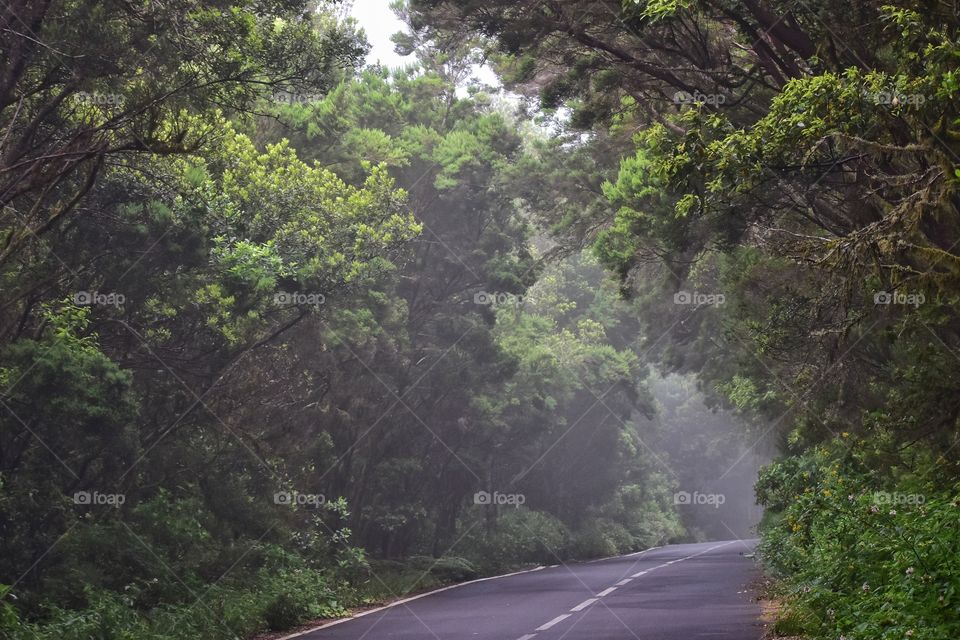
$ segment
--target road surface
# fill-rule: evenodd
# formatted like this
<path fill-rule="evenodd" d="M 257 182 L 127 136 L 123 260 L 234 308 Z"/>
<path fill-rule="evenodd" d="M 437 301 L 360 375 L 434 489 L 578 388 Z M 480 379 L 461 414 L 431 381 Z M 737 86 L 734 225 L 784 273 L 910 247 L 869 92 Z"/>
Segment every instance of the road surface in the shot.
<path fill-rule="evenodd" d="M 757 640 L 762 636 L 758 608 L 747 589 L 755 575 L 753 561 L 743 555 L 753 551 L 753 540 L 667 546 L 627 556 L 592 562 L 556 566 L 510 576 L 469 583 L 421 597 L 301 635 L 296 640 L 563 640 Z"/>

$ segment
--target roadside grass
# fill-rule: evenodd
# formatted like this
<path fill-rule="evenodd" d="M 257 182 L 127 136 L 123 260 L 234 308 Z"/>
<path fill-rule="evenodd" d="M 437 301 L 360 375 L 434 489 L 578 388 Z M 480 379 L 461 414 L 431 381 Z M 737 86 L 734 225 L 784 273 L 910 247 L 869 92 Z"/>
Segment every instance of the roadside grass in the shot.
<path fill-rule="evenodd" d="M 754 584 L 754 589 L 758 596 L 758 602 L 761 608 L 761 621 L 764 627 L 764 640 L 804 640 L 803 630 L 805 626 L 795 611 L 787 606 L 784 596 L 783 585 L 773 578 L 763 577 Z"/>

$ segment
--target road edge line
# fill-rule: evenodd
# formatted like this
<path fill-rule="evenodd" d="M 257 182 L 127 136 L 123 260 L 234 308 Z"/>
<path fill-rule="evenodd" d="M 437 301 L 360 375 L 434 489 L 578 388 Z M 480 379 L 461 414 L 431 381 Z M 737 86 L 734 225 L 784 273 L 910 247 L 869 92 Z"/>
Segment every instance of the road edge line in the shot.
<path fill-rule="evenodd" d="M 638 556 L 654 550 L 662 548 L 669 545 L 659 545 L 627 554 L 609 556 L 585 561 L 581 564 L 590 564 L 620 558 L 625 558 Z M 576 562 L 566 564 L 577 564 Z M 553 566 L 559 566 L 558 564 Z"/>
<path fill-rule="evenodd" d="M 542 565 L 534 568 L 494 576 L 490 576 L 446 586 L 399 600 L 343 618 L 325 623 L 309 629 L 277 638 L 276 640 L 291 640 L 319 630 L 340 624 L 375 613 L 438 593 L 473 584 L 503 578 L 539 571 L 548 568 Z"/>

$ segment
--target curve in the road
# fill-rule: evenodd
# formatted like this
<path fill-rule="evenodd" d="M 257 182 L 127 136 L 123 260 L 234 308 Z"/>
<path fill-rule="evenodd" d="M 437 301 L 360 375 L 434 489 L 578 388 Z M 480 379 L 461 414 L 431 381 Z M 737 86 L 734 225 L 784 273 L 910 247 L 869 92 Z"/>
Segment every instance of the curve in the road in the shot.
<path fill-rule="evenodd" d="M 754 565 L 744 555 L 753 553 L 753 541 L 722 542 L 660 547 L 635 554 L 586 563 L 562 565 L 479 580 L 427 593 L 287 638 L 301 640 L 657 640 L 758 640 L 761 636 L 758 607 L 747 592 L 754 577 Z"/>

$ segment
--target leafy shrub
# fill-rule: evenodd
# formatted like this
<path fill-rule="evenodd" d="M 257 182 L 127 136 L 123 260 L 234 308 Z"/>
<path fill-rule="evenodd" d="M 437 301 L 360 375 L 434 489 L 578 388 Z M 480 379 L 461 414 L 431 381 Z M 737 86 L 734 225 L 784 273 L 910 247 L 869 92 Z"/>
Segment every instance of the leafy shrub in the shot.
<path fill-rule="evenodd" d="M 298 602 L 296 598 L 288 593 L 280 593 L 271 600 L 263 612 L 264 619 L 269 629 L 277 631 L 286 629 L 294 626 L 301 620 L 306 612 L 306 608 L 302 602 Z"/>
<path fill-rule="evenodd" d="M 839 444 L 820 448 L 766 467 L 757 485 L 758 495 L 770 511 L 762 526 L 761 554 L 770 568 L 782 577 L 792 623 L 801 623 L 806 634 L 815 639 L 878 640 L 941 640 L 960 637 L 960 504 L 960 485 L 947 488 L 935 486 L 936 467 L 922 460 L 912 471 L 881 486 L 859 461 L 860 455 Z"/>
<path fill-rule="evenodd" d="M 597 558 L 611 556 L 633 549 L 634 540 L 626 528 L 619 524 L 608 520 L 594 520 L 577 532 L 573 537 L 570 548 L 570 556 L 580 559 Z"/>
<path fill-rule="evenodd" d="M 298 532 L 291 545 L 214 536 L 212 514 L 198 497 L 160 491 L 130 508 L 128 524 L 121 524 L 118 515 L 79 521 L 46 558 L 57 570 L 48 572 L 42 584 L 44 598 L 33 597 L 27 602 L 17 594 L 0 590 L 0 638 L 14 640 L 116 640 L 231 639 L 248 636 L 267 628 L 281 631 L 307 619 L 343 615 L 348 604 L 362 602 L 362 577 L 368 569 L 363 553 L 338 542 L 333 550 L 329 535 Z M 78 591 L 77 584 L 88 585 Z"/>
<path fill-rule="evenodd" d="M 569 542 L 570 535 L 567 528 L 560 520 L 549 514 L 522 508 L 509 509 L 499 517 L 494 528 L 488 531 L 482 526 L 475 527 L 470 535 L 459 545 L 465 550 L 464 555 L 485 574 L 491 574 L 526 564 L 554 564 L 563 554 Z"/>

